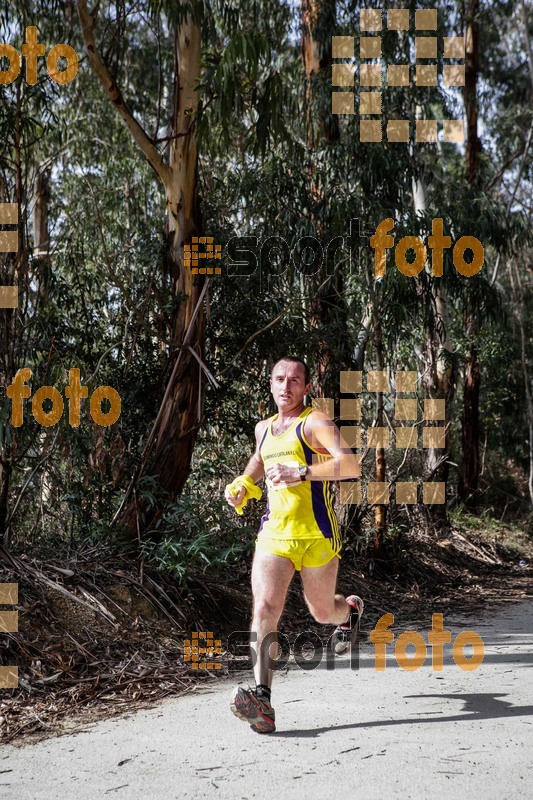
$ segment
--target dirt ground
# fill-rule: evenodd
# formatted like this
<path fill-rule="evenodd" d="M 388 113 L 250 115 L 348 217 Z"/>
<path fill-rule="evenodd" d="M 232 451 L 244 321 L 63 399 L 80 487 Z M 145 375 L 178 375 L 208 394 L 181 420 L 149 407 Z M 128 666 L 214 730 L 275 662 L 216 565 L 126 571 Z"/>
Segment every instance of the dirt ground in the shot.
<path fill-rule="evenodd" d="M 0 742 L 22 744 L 66 733 L 90 722 L 153 706 L 164 700 L 204 689 L 248 664 L 241 645 L 238 659 L 232 642 L 245 642 L 251 607 L 248 563 L 224 583 L 205 574 L 187 591 L 177 591 L 170 580 L 145 572 L 142 579 L 131 565 L 114 557 L 88 557 L 71 565 L 12 560 L 1 580 L 19 582 L 19 633 L 1 636 L 1 662 L 19 664 L 19 689 L 0 691 Z M 348 544 L 344 551 L 339 574 L 339 592 L 356 593 L 365 598 L 365 622 L 370 629 L 383 613 L 394 613 L 396 628 L 428 629 L 433 613 L 476 621 L 506 603 L 531 598 L 533 552 L 530 536 L 525 534 L 515 543 L 507 530 L 471 530 L 452 526 L 444 535 L 398 536 L 384 562 L 367 558 L 357 546 Z M 312 621 L 302 599 L 298 577 L 293 582 L 279 632 L 290 642 L 302 629 L 324 639 L 330 631 Z M 221 644 L 214 669 L 193 669 L 183 645 L 194 631 L 212 632 Z"/>

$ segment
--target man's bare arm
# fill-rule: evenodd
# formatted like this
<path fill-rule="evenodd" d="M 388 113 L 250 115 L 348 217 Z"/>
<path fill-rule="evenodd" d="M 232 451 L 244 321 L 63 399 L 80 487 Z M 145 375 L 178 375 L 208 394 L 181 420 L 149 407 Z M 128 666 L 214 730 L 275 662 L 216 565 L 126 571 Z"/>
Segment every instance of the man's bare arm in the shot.
<path fill-rule="evenodd" d="M 266 421 L 263 420 L 257 423 L 255 429 L 256 449 L 243 471 L 243 474 L 249 475 L 255 483 L 265 474 L 263 461 L 260 455 L 259 448 L 262 437 L 264 433 Z"/>
<path fill-rule="evenodd" d="M 314 464 L 308 467 L 305 480 L 325 481 L 329 480 L 334 481 L 344 478 L 353 479 L 360 477 L 359 456 L 354 454 L 332 421 L 323 412 L 313 411 L 305 420 L 304 431 L 306 438 L 315 449 L 328 451 L 324 454 L 332 457 L 320 464 Z M 298 468 L 282 464 L 275 464 L 268 468 L 268 478 L 275 485 L 300 479 Z"/>
<path fill-rule="evenodd" d="M 335 424 L 323 412 L 315 411 L 306 419 L 305 435 L 315 449 L 325 449 L 333 457 L 319 464 L 315 464 L 308 468 L 305 480 L 322 480 L 357 479 L 361 476 L 360 459 L 351 449 L 343 438 Z"/>
<path fill-rule="evenodd" d="M 256 484 L 259 479 L 264 476 L 264 464 L 260 456 L 259 449 L 260 442 L 265 428 L 266 421 L 261 421 L 255 426 L 256 449 L 243 471 L 242 475 L 248 475 Z M 236 493 L 232 495 L 226 495 L 227 501 L 234 506 L 240 506 L 246 492 L 244 486 Z"/>

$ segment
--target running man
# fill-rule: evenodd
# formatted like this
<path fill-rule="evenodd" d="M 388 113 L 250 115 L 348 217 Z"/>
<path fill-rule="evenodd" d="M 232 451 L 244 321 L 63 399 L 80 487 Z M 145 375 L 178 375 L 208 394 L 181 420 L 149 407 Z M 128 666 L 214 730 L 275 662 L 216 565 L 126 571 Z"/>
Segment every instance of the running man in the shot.
<path fill-rule="evenodd" d="M 232 696 L 231 709 L 238 718 L 248 722 L 254 731 L 265 734 L 275 731 L 275 713 L 271 703 L 272 670 L 269 666 L 269 647 L 262 648 L 262 642 L 269 633 L 275 639 L 288 588 L 295 571 L 300 570 L 305 600 L 314 619 L 320 623 L 337 625 L 331 641 L 336 653 L 348 652 L 356 643 L 363 602 L 356 594 L 345 598 L 335 592 L 341 545 L 337 519 L 334 511 L 330 482 L 340 478 L 358 478 L 360 474 L 359 462 L 327 415 L 304 405 L 304 398 L 311 388 L 308 366 L 298 358 L 286 356 L 274 364 L 269 385 L 279 413 L 258 423 L 255 428 L 256 450 L 242 474 L 226 487 L 225 498 L 240 513 L 249 499 L 261 497 L 261 491 L 255 484 L 265 475 L 268 492 L 268 504 L 259 529 L 252 569 L 253 614 L 251 630 L 258 638 L 250 643 L 255 652 L 255 689 L 237 688 Z M 271 645 L 277 658 L 277 640 Z"/>

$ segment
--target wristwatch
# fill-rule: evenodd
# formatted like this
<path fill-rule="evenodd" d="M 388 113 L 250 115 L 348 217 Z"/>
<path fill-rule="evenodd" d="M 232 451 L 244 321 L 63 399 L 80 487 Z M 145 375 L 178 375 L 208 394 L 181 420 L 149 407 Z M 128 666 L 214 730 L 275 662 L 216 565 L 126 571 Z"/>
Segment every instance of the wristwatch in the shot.
<path fill-rule="evenodd" d="M 300 480 L 303 481 L 305 480 L 308 469 L 308 465 L 299 465 L 298 467 L 299 477 L 300 475 Z"/>

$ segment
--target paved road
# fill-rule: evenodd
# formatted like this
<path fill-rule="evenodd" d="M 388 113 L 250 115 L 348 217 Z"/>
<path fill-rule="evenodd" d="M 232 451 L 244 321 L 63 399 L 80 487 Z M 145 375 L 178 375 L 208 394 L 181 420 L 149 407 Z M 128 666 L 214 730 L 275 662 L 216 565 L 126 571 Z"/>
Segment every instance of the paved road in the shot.
<path fill-rule="evenodd" d="M 86 725 L 81 732 L 21 747 L 7 745 L 0 748 L 0 797 L 28 800 L 79 800 L 115 797 L 127 800 L 172 800 L 176 798 L 272 798 L 361 797 L 369 800 L 387 798 L 463 798 L 484 800 L 533 797 L 533 602 L 502 606 L 477 623 L 444 619 L 454 638 L 462 629 L 475 627 L 485 642 L 485 658 L 478 670 L 467 672 L 456 667 L 448 646 L 442 672 L 432 670 L 430 649 L 424 666 L 410 673 L 395 664 L 394 645 L 389 645 L 386 671 L 374 670 L 374 645 L 363 643 L 358 670 L 351 668 L 348 658 L 337 663 L 333 672 L 322 666 L 310 672 L 294 667 L 276 675 L 273 696 L 278 728 L 274 735 L 260 736 L 230 714 L 228 703 L 233 684 L 222 681 L 206 690 L 169 701 L 148 711 L 140 711 L 129 717 Z"/>

